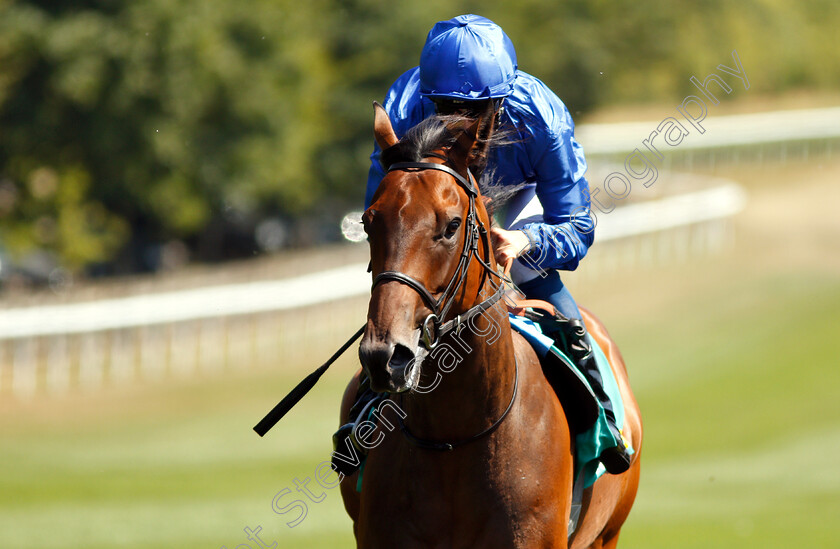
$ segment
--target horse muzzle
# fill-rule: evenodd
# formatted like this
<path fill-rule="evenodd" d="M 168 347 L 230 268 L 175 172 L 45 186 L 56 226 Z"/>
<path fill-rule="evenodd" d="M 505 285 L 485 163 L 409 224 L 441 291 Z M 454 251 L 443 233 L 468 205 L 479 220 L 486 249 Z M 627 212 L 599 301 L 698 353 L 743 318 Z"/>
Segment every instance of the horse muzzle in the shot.
<path fill-rule="evenodd" d="M 362 365 L 370 380 L 372 390 L 376 392 L 401 393 L 408 391 L 416 387 L 420 376 L 420 366 L 427 353 L 418 347 L 420 330 L 416 330 L 412 344 L 389 341 L 379 341 L 374 339 L 366 334 L 359 348 L 359 357 Z"/>

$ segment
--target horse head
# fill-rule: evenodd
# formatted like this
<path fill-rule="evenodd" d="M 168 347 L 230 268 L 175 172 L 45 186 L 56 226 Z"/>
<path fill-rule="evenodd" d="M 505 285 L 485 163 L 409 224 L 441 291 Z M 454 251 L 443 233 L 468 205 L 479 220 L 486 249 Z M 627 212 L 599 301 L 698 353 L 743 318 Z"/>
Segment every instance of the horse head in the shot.
<path fill-rule="evenodd" d="M 359 351 L 360 359 L 375 391 L 395 393 L 418 387 L 422 363 L 441 335 L 440 326 L 480 302 L 487 271 L 495 266 L 488 236 L 489 218 L 470 168 L 483 164 L 493 130 L 494 114 L 492 105 L 477 119 L 458 116 L 434 116 L 420 123 L 399 140 L 384 109 L 375 103 L 375 140 L 382 150 L 382 163 L 386 173 L 363 216 L 364 227 L 369 239 L 373 285 L 365 331 Z"/>

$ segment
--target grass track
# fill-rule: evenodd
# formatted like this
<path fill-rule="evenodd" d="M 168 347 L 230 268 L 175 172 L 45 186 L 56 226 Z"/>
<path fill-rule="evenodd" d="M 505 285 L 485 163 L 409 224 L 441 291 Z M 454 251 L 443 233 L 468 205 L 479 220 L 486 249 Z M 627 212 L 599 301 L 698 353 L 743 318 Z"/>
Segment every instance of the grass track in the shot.
<path fill-rule="evenodd" d="M 789 235 L 792 226 L 803 238 L 813 231 L 806 218 L 800 225 L 771 226 L 780 203 L 824 196 L 833 191 L 835 170 L 803 174 L 810 187 L 787 190 L 764 173 L 767 188 L 750 184 L 751 206 L 741 217 L 736 248 L 725 255 L 625 276 L 620 282 L 580 283 L 574 293 L 604 320 L 623 350 L 643 413 L 646 427 L 642 485 L 619 547 L 626 548 L 836 547 L 840 529 L 840 477 L 836 456 L 840 454 L 840 367 L 840 271 L 830 249 L 840 241 L 840 223 L 815 216 L 819 234 L 835 232 L 804 252 Z M 310 477 L 328 454 L 344 377 L 354 368 L 350 360 L 336 366 L 309 397 L 264 440 L 249 429 L 305 371 L 230 373 L 223 378 L 140 387 L 119 393 L 83 395 L 28 403 L 0 403 L 0 547 L 17 549 L 80 548 L 230 548 L 249 543 L 242 528 L 262 526 L 261 538 L 285 548 L 353 548 L 350 526 L 337 491 L 327 491 L 324 502 L 311 505 L 303 524 L 290 530 L 271 508 L 272 496 L 299 478 Z M 312 367 L 329 351 L 312 350 Z"/>

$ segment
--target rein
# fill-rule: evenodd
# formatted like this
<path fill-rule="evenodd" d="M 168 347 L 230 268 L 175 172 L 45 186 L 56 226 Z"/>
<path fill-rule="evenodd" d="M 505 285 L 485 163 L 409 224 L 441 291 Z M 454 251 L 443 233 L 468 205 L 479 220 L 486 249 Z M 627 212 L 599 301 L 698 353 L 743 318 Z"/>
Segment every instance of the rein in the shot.
<path fill-rule="evenodd" d="M 518 362 L 515 358 L 515 367 L 514 384 L 510 401 L 507 407 L 500 417 L 491 425 L 481 432 L 466 439 L 450 443 L 446 442 L 437 442 L 419 438 L 415 436 L 410 432 L 405 424 L 401 415 L 397 414 L 397 419 L 402 433 L 411 444 L 417 447 L 424 449 L 440 451 L 450 451 L 456 448 L 478 440 L 483 437 L 492 433 L 500 426 L 512 409 L 518 390 Z"/>
<path fill-rule="evenodd" d="M 465 312 L 446 322 L 442 322 L 454 302 L 454 297 L 464 284 L 471 261 L 474 257 L 484 268 L 484 273 L 498 277 L 501 282 L 509 281 L 508 276 L 498 274 L 489 263 L 489 255 L 492 251 L 487 230 L 477 215 L 475 203 L 478 192 L 473 174 L 467 169 L 469 180 L 447 165 L 431 162 L 400 162 L 391 165 L 387 171 L 408 170 L 438 170 L 450 174 L 467 193 L 469 198 L 469 209 L 465 225 L 464 244 L 457 268 L 440 298 L 436 299 L 423 283 L 408 275 L 397 271 L 385 271 L 378 274 L 373 281 L 371 291 L 383 282 L 394 281 L 404 284 L 415 290 L 432 312 L 424 320 L 421 326 L 421 340 L 426 349 L 432 351 L 439 343 L 441 338 L 453 331 L 457 331 L 462 324 L 491 307 L 500 300 L 504 293 L 504 284 L 500 283 L 495 293 Z M 313 387 L 330 366 L 364 333 L 364 324 L 329 360 L 305 378 L 264 417 L 253 429 L 262 437 L 300 401 Z M 467 439 L 453 443 L 441 443 L 423 440 L 412 435 L 400 418 L 400 427 L 409 442 L 421 448 L 440 450 L 450 450 L 494 432 L 511 410 L 517 394 L 518 378 L 518 364 L 515 364 L 514 388 L 510 403 L 500 418 L 487 429 Z M 479 238 L 483 242 L 488 261 L 483 260 L 478 251 Z"/>
<path fill-rule="evenodd" d="M 457 331 L 461 324 L 494 305 L 504 294 L 504 284 L 500 283 L 496 292 L 491 296 L 453 319 L 441 325 L 441 319 L 445 317 L 454 302 L 454 298 L 465 282 L 471 259 L 475 258 L 484 268 L 484 272 L 493 274 L 503 281 L 508 277 L 498 275 L 489 264 L 489 254 L 492 253 L 486 228 L 478 217 L 475 205 L 475 200 L 478 194 L 472 173 L 467 169 L 469 180 L 444 164 L 428 162 L 400 162 L 390 166 L 388 171 L 405 170 L 422 170 L 431 169 L 445 172 L 454 177 L 459 184 L 467 193 L 470 201 L 465 230 L 464 245 L 455 271 L 442 295 L 437 300 L 423 283 L 403 273 L 396 271 L 384 271 L 374 278 L 372 290 L 381 282 L 396 281 L 406 285 L 415 290 L 432 311 L 422 323 L 421 331 L 423 344 L 429 350 L 435 349 L 443 336 L 452 331 Z M 398 415 L 398 420 L 401 431 L 409 443 L 419 448 L 440 451 L 449 451 L 480 439 L 492 433 L 497 429 L 512 410 L 518 390 L 518 364 L 515 360 L 514 382 L 511 398 L 507 407 L 498 419 L 486 429 L 468 438 L 453 442 L 439 442 L 418 438 L 410 432 L 402 417 Z M 480 237 L 483 241 L 488 260 L 483 260 L 478 251 L 478 241 Z M 434 337 L 430 332 L 430 323 L 436 328 Z M 442 305 L 448 297 L 446 304 Z"/>

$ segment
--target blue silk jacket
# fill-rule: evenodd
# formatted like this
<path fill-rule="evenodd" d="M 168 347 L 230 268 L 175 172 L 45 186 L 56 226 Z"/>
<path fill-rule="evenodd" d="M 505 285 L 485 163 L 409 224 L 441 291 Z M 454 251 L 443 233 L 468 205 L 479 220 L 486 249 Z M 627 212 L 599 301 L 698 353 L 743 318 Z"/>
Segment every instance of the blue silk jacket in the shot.
<path fill-rule="evenodd" d="M 514 185 L 525 182 L 536 184 L 536 194 L 543 208 L 543 222 L 526 224 L 523 228 L 534 245 L 524 262 L 533 268 L 574 270 L 594 241 L 594 223 L 591 215 L 589 189 L 584 174 L 587 168 L 582 147 L 574 138 L 574 123 L 566 106 L 542 81 L 517 69 L 513 92 L 505 98 L 500 127 L 514 128 L 518 135 L 511 136 L 514 142 L 491 150 L 488 166 L 502 185 Z M 402 75 L 388 90 L 384 105 L 399 139 L 411 128 L 427 117 L 435 114 L 434 104 L 427 98 L 420 95 L 419 68 L 415 67 Z M 380 148 L 374 144 L 366 191 L 365 207 L 369 206 L 374 193 L 385 173 L 379 161 Z"/>

